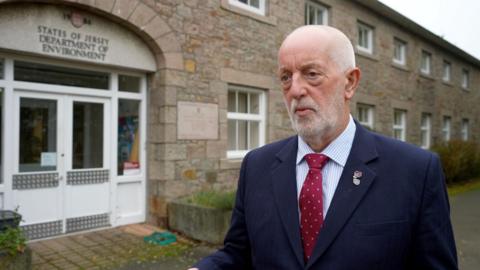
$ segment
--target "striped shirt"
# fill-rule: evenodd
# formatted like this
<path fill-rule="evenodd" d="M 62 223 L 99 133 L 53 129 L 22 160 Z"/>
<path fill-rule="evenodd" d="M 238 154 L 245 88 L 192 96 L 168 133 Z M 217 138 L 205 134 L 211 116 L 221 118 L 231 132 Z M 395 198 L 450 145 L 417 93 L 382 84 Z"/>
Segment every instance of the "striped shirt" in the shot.
<path fill-rule="evenodd" d="M 351 149 L 356 129 L 352 116 L 350 114 L 349 122 L 345 130 L 320 153 L 328 156 L 330 160 L 325 165 L 322 170 L 322 177 L 323 181 L 322 185 L 323 189 L 323 209 L 324 217 L 328 214 L 328 210 L 335 191 L 338 184 Z M 299 198 L 302 186 L 304 182 L 309 169 L 307 162 L 303 159 L 305 155 L 311 153 L 315 153 L 302 138 L 298 135 L 298 146 L 296 164 L 297 200 Z"/>

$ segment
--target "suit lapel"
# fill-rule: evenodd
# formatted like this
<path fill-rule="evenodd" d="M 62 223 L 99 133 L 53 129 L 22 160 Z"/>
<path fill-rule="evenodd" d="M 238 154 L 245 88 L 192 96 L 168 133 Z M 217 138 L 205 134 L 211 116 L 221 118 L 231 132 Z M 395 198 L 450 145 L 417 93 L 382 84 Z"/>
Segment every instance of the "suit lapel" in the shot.
<path fill-rule="evenodd" d="M 304 264 L 303 255 L 303 250 L 301 242 L 299 226 L 299 217 L 297 204 L 296 179 L 296 172 L 295 168 L 296 164 L 296 155 L 298 146 L 296 137 L 290 140 L 281 150 L 277 155 L 277 162 L 272 167 L 271 179 L 275 201 L 283 225 L 291 246 L 299 263 L 303 268 Z"/>
<path fill-rule="evenodd" d="M 368 162 L 376 158 L 377 154 L 373 140 L 372 135 L 365 130 L 364 128 L 357 124 L 357 128 L 351 151 L 346 163 L 330 206 L 311 258 L 309 260 L 305 269 L 308 269 L 315 261 L 321 257 L 337 236 L 352 214 L 370 187 L 374 180 L 375 174 L 367 165 Z M 355 171 L 363 172 L 360 178 L 360 182 L 357 186 L 353 182 L 353 176 Z"/>

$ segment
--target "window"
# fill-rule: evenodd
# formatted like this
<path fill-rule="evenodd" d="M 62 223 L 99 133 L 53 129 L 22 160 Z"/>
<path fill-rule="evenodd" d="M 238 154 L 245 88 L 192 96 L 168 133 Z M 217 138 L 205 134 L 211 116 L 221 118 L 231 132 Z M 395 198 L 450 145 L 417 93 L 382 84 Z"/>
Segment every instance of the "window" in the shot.
<path fill-rule="evenodd" d="M 364 126 L 370 128 L 368 129 L 373 129 L 374 127 L 374 106 L 366 104 L 359 104 L 361 103 L 357 104 L 357 118 L 360 123 Z"/>
<path fill-rule="evenodd" d="M 420 70 L 422 73 L 430 75 L 431 73 L 431 55 L 429 52 L 423 51 L 422 50 L 421 59 L 421 65 Z"/>
<path fill-rule="evenodd" d="M 443 119 L 443 125 L 442 129 L 443 137 L 444 141 L 449 141 L 451 137 L 451 117 L 449 116 L 444 116 Z"/>
<path fill-rule="evenodd" d="M 444 61 L 443 66 L 443 76 L 442 78 L 444 82 L 449 82 L 451 79 L 451 63 L 447 61 Z"/>
<path fill-rule="evenodd" d="M 358 38 L 357 49 L 364 52 L 371 54 L 373 53 L 373 28 L 365 24 L 359 22 L 358 25 Z"/>
<path fill-rule="evenodd" d="M 393 62 L 400 65 L 405 65 L 406 63 L 406 42 L 396 38 L 394 38 L 394 49 Z"/>
<path fill-rule="evenodd" d="M 120 99 L 118 102 L 118 134 L 117 171 L 118 175 L 133 175 L 140 174 L 140 127 L 139 129 L 140 121 L 140 101 L 134 100 Z"/>
<path fill-rule="evenodd" d="M 427 113 L 422 113 L 421 120 L 421 147 L 425 149 L 429 149 L 431 145 L 431 114 Z"/>
<path fill-rule="evenodd" d="M 328 9 L 324 6 L 314 2 L 310 1 L 306 1 L 305 4 L 305 24 L 308 25 L 327 25 L 328 23 Z"/>
<path fill-rule="evenodd" d="M 14 61 L 14 80 L 21 81 L 42 83 L 49 84 L 57 84 L 61 85 L 91 88 L 109 90 L 109 74 L 101 72 L 80 69 L 67 67 L 57 66 L 21 61 Z"/>
<path fill-rule="evenodd" d="M 404 110 L 394 109 L 394 113 L 393 134 L 396 139 L 400 140 L 405 141 L 406 137 L 406 111 Z"/>
<path fill-rule="evenodd" d="M 256 89 L 238 86 L 230 86 L 228 93 L 228 112 L 227 114 L 228 122 L 227 126 L 228 130 L 228 145 L 227 158 L 241 158 L 250 150 L 264 144 L 265 132 L 265 95 L 263 91 Z"/>
<path fill-rule="evenodd" d="M 137 76 L 119 75 L 118 80 L 118 87 L 119 91 L 129 92 L 138 93 L 140 92 L 141 84 L 140 86 L 141 78 Z"/>
<path fill-rule="evenodd" d="M 466 69 L 462 69 L 462 82 L 461 84 L 462 88 L 467 89 L 469 88 L 469 71 Z"/>
<path fill-rule="evenodd" d="M 247 10 L 261 15 L 265 15 L 265 1 L 267 0 L 229 0 L 230 4 Z"/>
<path fill-rule="evenodd" d="M 462 119 L 462 125 L 461 130 L 462 140 L 467 141 L 469 138 L 469 119 Z"/>

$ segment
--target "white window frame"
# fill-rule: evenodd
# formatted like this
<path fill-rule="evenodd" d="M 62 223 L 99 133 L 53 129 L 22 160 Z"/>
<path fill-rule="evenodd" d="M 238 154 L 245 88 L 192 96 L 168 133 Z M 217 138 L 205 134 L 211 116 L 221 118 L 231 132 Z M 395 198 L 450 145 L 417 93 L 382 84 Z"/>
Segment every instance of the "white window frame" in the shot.
<path fill-rule="evenodd" d="M 421 118 L 421 128 L 420 126 L 421 134 L 421 147 L 425 149 L 429 149 L 431 145 L 431 119 L 432 117 L 430 113 L 422 113 Z"/>
<path fill-rule="evenodd" d="M 450 82 L 451 78 L 451 63 L 448 61 L 444 60 L 443 65 L 443 73 L 442 80 L 445 82 Z"/>
<path fill-rule="evenodd" d="M 251 5 L 250 4 L 251 0 L 247 0 L 247 3 L 244 3 L 238 0 L 228 0 L 229 4 L 249 11 L 260 15 L 266 15 L 266 11 L 265 13 L 266 7 L 266 0 L 258 0 L 259 2 L 259 6 L 258 8 Z"/>
<path fill-rule="evenodd" d="M 402 109 L 394 109 L 393 122 L 393 137 L 399 140 L 404 141 L 406 140 L 406 115 L 407 111 Z M 395 117 L 397 113 L 400 113 L 400 119 L 401 123 L 395 123 Z M 400 138 L 396 137 L 395 132 L 396 131 L 400 131 Z"/>
<path fill-rule="evenodd" d="M 368 25 L 361 22 L 357 22 L 357 48 L 358 50 L 369 54 L 373 54 L 373 34 L 374 28 Z M 361 44 L 362 42 L 362 38 L 361 36 L 366 34 L 366 38 L 365 42 L 368 44 Z"/>
<path fill-rule="evenodd" d="M 469 139 L 469 119 L 465 118 L 463 120 L 462 118 L 462 123 L 461 132 L 462 140 L 464 141 L 468 141 Z"/>
<path fill-rule="evenodd" d="M 470 81 L 469 70 L 464 68 L 463 70 L 462 68 L 462 74 L 461 87 L 466 90 L 468 90 L 470 85 Z"/>
<path fill-rule="evenodd" d="M 421 55 L 420 69 L 421 73 L 428 75 L 431 75 L 432 67 L 432 54 L 429 52 L 425 50 L 422 50 Z"/>
<path fill-rule="evenodd" d="M 308 25 L 310 20 L 310 9 L 314 9 L 316 14 L 319 12 L 323 13 L 322 14 L 322 20 L 320 23 L 318 20 L 318 16 L 316 16 L 314 25 L 328 25 L 329 15 L 329 11 L 327 7 L 316 2 L 307 0 L 305 3 L 305 25 Z"/>
<path fill-rule="evenodd" d="M 374 128 L 374 106 L 369 104 L 359 103 L 357 103 L 357 119 L 359 122 L 361 124 L 373 130 Z M 366 110 L 366 121 L 363 120 L 361 116 L 360 110 Z"/>
<path fill-rule="evenodd" d="M 400 39 L 396 38 L 394 38 L 393 45 L 394 45 L 393 58 L 393 62 L 399 65 L 406 65 L 406 51 L 407 43 L 404 41 Z M 398 49 L 399 54 L 399 58 L 398 59 L 396 53 Z"/>
<path fill-rule="evenodd" d="M 443 119 L 442 130 L 443 136 L 443 140 L 446 141 L 450 141 L 451 137 L 451 117 L 449 116 L 444 116 Z"/>
<path fill-rule="evenodd" d="M 258 147 L 259 147 L 265 144 L 266 122 L 266 94 L 263 90 L 256 88 L 234 85 L 229 85 L 228 89 L 228 93 L 233 91 L 237 93 L 239 92 L 248 93 L 258 94 L 259 98 L 259 114 L 247 113 L 227 112 L 227 120 L 237 120 L 254 121 L 259 122 L 259 130 Z M 231 159 L 242 158 L 253 148 L 250 148 L 246 150 L 227 150 L 227 158 Z M 249 103 L 250 95 L 249 95 L 247 100 L 247 104 Z M 236 97 L 236 102 L 238 102 L 238 97 Z M 251 140 L 248 136 L 247 141 Z"/>

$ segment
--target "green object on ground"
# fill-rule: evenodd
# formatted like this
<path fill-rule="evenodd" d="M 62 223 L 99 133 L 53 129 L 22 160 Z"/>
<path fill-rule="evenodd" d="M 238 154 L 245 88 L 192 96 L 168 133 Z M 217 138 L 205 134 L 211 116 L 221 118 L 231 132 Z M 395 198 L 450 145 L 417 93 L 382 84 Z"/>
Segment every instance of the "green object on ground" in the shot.
<path fill-rule="evenodd" d="M 159 245 L 163 246 L 176 242 L 176 236 L 173 234 L 169 232 L 155 232 L 150 235 L 151 236 L 146 236 L 144 237 L 144 241 L 147 243 Z"/>

